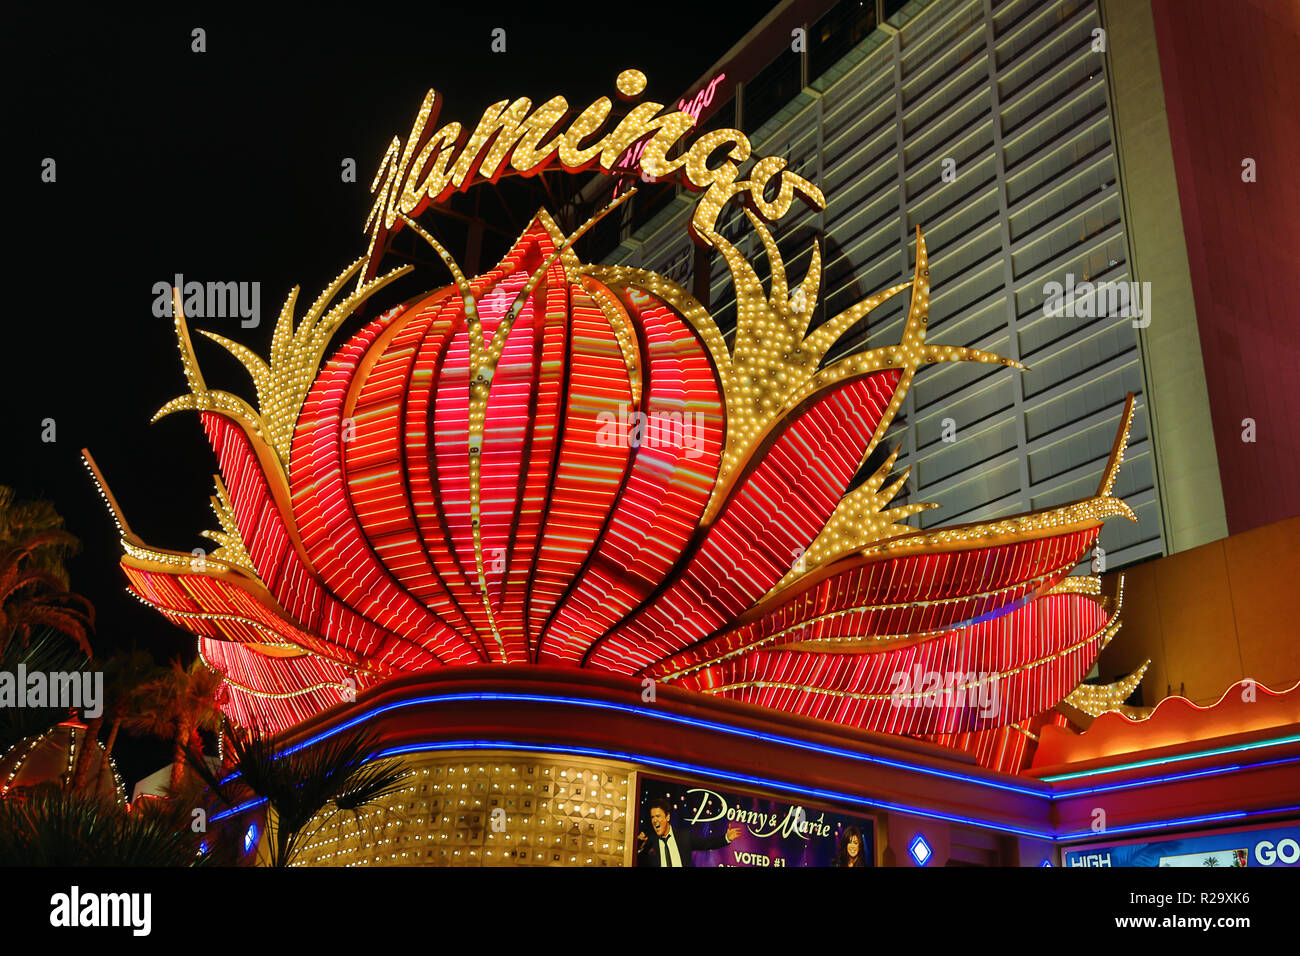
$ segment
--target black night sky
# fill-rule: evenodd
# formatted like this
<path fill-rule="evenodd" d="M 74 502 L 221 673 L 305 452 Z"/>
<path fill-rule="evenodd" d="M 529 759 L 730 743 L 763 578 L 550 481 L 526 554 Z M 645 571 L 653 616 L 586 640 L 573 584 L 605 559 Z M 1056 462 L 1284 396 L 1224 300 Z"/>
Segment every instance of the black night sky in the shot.
<path fill-rule="evenodd" d="M 148 424 L 158 407 L 186 390 L 170 320 L 153 316 L 153 285 L 179 273 L 198 280 L 261 282 L 261 327 L 242 330 L 237 318 L 195 322 L 264 352 L 281 302 L 297 283 L 307 304 L 344 266 L 366 251 L 361 228 L 371 201 L 368 186 L 388 140 L 406 134 L 425 90 L 435 88 L 448 97 L 443 119 L 473 124 L 490 102 L 523 95 L 540 102 L 559 93 L 578 109 L 613 90 L 618 71 L 635 66 L 650 76 L 646 98 L 672 103 L 767 12 L 766 4 L 746 4 L 737 12 L 715 4 L 565 4 L 501 7 L 495 4 L 349 5 L 343 8 L 304 7 L 300 15 L 256 11 L 233 16 L 224 4 L 159 18 L 112 5 L 81 14 L 50 3 L 6 12 L 6 175 L 11 243 L 2 383 L 4 418 L 0 479 L 24 498 L 50 498 L 85 547 L 70 563 L 73 588 L 93 600 L 98 614 L 96 650 L 134 643 L 165 659 L 194 656 L 194 640 L 126 594 L 115 530 L 80 461 L 80 448 L 90 448 L 137 534 L 153 545 L 181 549 L 210 546 L 197 532 L 217 526 L 208 503 L 216 464 L 195 414 L 182 413 Z M 221 349 L 194 336 L 208 384 L 254 398 L 248 377 Z M 124 739 L 115 752 L 127 786 L 166 762 L 167 745 Z M 426 268 L 402 287 L 407 295 L 446 283 L 446 272 Z M 341 161 L 356 158 L 357 183 L 341 182 Z M 491 30 L 506 29 L 507 52 L 491 52 Z M 207 52 L 191 52 L 191 30 L 205 29 Z M 56 183 L 41 182 L 42 162 L 56 160 Z M 56 442 L 42 442 L 43 420 L 54 419 Z M 355 317 L 334 340 L 340 343 L 360 322 Z"/>

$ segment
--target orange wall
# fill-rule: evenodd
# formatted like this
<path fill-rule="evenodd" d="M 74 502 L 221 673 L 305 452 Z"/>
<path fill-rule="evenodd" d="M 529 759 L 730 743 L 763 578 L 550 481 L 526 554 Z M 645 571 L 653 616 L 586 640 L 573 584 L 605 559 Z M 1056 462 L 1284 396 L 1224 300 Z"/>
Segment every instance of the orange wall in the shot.
<path fill-rule="evenodd" d="M 1124 570 L 1125 594 L 1121 630 L 1100 658 L 1100 675 L 1107 680 L 1129 673 L 1149 657 L 1152 663 L 1142 683 L 1143 703 L 1149 707 L 1184 684 L 1184 696 L 1199 704 L 1215 703 L 1230 685 L 1246 676 L 1275 689 L 1285 689 L 1300 680 L 1300 517 L 1294 517 Z"/>

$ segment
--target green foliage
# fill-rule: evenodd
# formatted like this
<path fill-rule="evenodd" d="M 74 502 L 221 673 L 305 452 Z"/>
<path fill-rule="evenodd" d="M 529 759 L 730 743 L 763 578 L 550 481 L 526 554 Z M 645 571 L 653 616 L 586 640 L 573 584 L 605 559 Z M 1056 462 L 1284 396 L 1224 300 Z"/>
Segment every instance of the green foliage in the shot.
<path fill-rule="evenodd" d="M 84 597 L 70 592 L 65 558 L 80 549 L 79 539 L 63 529 L 63 520 L 49 501 L 17 502 L 13 488 L 0 485 L 0 652 L 15 641 L 24 647 L 46 630 L 61 634 L 72 640 L 88 657 L 92 655 L 88 637 L 94 621 L 94 609 Z"/>
<path fill-rule="evenodd" d="M 0 648 L 0 671 L 16 674 L 20 663 L 29 671 L 60 672 L 79 671 L 88 665 L 88 659 L 85 654 L 54 634 L 46 632 L 24 647 L 13 641 Z M 22 707 L 0 707 L 0 753 L 7 752 L 10 747 L 24 739 L 43 732 L 67 717 L 66 709 L 57 707 L 36 708 Z"/>
<path fill-rule="evenodd" d="M 160 673 L 157 677 L 138 686 L 130 698 L 131 705 L 122 723 L 129 730 L 173 741 L 174 756 L 170 785 L 174 791 L 183 783 L 186 749 L 195 745 L 200 731 L 216 731 L 221 723 L 218 695 L 222 688 L 222 676 L 199 661 L 186 668 L 178 659 L 173 661 L 171 668 Z"/>
<path fill-rule="evenodd" d="M 33 562 L 36 567 L 53 575 L 63 591 L 69 589 L 69 580 L 64 562 L 66 557 L 76 553 L 80 546 L 77 539 L 64 531 L 64 521 L 51 502 L 44 500 L 18 502 L 14 489 L 0 484 L 0 549 L 23 542 L 36 535 L 51 531 L 60 532 L 58 537 L 36 551 Z"/>
<path fill-rule="evenodd" d="M 345 731 L 314 745 L 291 752 L 280 751 L 272 737 L 256 729 L 230 731 L 227 747 L 228 770 L 213 772 L 196 752 L 188 755 L 192 767 L 227 805 L 235 805 L 254 796 L 267 799 L 268 863 L 275 867 L 290 865 L 303 845 L 338 812 L 356 814 L 401 789 L 408 770 L 396 759 L 373 759 L 379 740 L 365 730 Z M 223 784 L 222 779 L 232 774 L 237 775 Z"/>
<path fill-rule="evenodd" d="M 0 866 L 193 866 L 206 864 L 210 858 L 198 856 L 202 836 L 191 831 L 173 808 L 144 806 L 130 812 L 115 803 L 44 787 L 0 799 Z"/>

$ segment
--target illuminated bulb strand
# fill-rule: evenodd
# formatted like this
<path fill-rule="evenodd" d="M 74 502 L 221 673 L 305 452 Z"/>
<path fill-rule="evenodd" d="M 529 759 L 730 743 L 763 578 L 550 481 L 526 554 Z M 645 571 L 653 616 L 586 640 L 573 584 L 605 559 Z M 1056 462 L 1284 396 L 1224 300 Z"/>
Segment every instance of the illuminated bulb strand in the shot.
<path fill-rule="evenodd" d="M 950 598 L 904 602 L 893 604 L 860 606 L 815 617 L 777 633 L 773 637 L 795 632 L 826 620 L 854 613 L 941 606 L 986 600 L 1016 592 L 1028 597 L 1037 585 L 1070 569 L 1076 562 L 1072 562 L 1040 575 L 992 591 L 978 592 Z M 818 637 L 800 638 L 780 649 L 802 650 L 813 644 L 852 644 L 867 642 L 877 645 L 889 642 L 903 642 L 951 632 L 962 628 L 970 622 L 956 622 L 927 631 L 889 634 L 840 635 L 831 637 Z M 1053 588 L 1043 593 L 1053 593 Z"/>
<path fill-rule="evenodd" d="M 1129 675 L 1109 684 L 1097 685 L 1082 683 L 1063 699 L 1064 702 L 1093 717 L 1098 717 L 1105 713 L 1118 711 L 1137 688 L 1151 663 L 1149 659 Z"/>
<path fill-rule="evenodd" d="M 987 675 L 981 679 L 952 687 L 953 691 L 961 691 L 1029 671 L 1083 650 L 1092 641 L 1099 640 L 1099 646 L 1104 648 L 1123 625 L 1116 610 L 1108 619 L 1107 623 L 1081 640 L 1054 653 L 1008 670 Z M 873 694 L 835 690 L 791 683 L 767 681 L 744 681 L 712 688 L 701 688 L 702 692 L 712 694 L 723 694 L 731 691 L 755 688 L 768 688 L 792 690 L 835 697 L 869 701 L 928 697 L 934 692 L 928 691 L 907 694 L 897 693 Z"/>
<path fill-rule="evenodd" d="M 1007 519 L 951 527 L 931 532 L 921 532 L 895 538 L 867 548 L 859 553 L 864 556 L 883 555 L 897 556 L 900 552 L 926 552 L 937 546 L 948 546 L 952 549 L 975 542 L 983 544 L 1013 542 L 1050 530 L 1076 526 L 1097 526 L 1107 517 L 1123 516 L 1136 522 L 1136 516 L 1123 500 L 1112 498 L 1093 498 L 1064 506 Z"/>
<path fill-rule="evenodd" d="M 1027 728 L 1018 723 L 1010 725 L 1010 729 L 1020 733 L 1021 734 L 1031 740 L 1037 742 L 1039 739 L 1038 735 L 1034 733 Z"/>
<path fill-rule="evenodd" d="M 1122 609 L 1125 581 L 1124 575 L 1121 573 L 1118 578 L 1116 595 L 1113 603 L 1114 609 L 1112 617 L 1117 620 Z M 1108 630 L 1102 637 L 1100 646 L 1103 650 L 1118 632 L 1120 625 L 1117 621 L 1113 630 Z M 1108 598 L 1102 602 L 1108 607 L 1111 603 Z"/>
<path fill-rule="evenodd" d="M 509 656 L 492 607 L 487 585 L 481 530 L 481 457 L 486 407 L 496 362 L 504 345 L 505 337 L 518 313 L 514 308 L 499 324 L 494 335 L 495 357 L 488 363 L 492 348 L 485 345 L 481 321 L 472 287 L 452 255 L 411 218 L 399 213 L 399 217 L 437 253 L 451 272 L 465 309 L 471 373 L 470 396 L 467 412 L 471 523 L 479 596 L 503 663 L 509 663 Z"/>
<path fill-rule="evenodd" d="M 355 673 L 382 677 L 387 676 L 387 672 L 359 664 L 341 660 L 286 640 L 283 634 L 254 619 L 232 613 L 182 610 L 163 606 L 146 598 L 131 587 L 126 587 L 126 592 L 142 604 L 165 616 L 218 622 L 229 621 L 246 625 L 268 636 L 270 640 L 256 643 L 262 645 L 299 650 L 301 656 L 313 657 Z M 248 643 L 237 639 L 223 628 L 222 633 L 233 643 Z"/>
<path fill-rule="evenodd" d="M 211 557 L 241 567 L 256 576 L 257 572 L 245 546 L 227 491 L 220 476 L 214 475 L 216 493 L 210 500 L 215 514 L 221 526 L 221 531 L 201 531 L 200 535 L 206 537 L 219 545 L 212 553 Z"/>
<path fill-rule="evenodd" d="M 639 408 L 641 403 L 643 381 L 639 358 L 639 348 L 637 334 L 630 317 L 623 306 L 609 289 L 584 275 L 575 275 L 572 281 L 581 283 L 603 314 L 613 330 L 623 356 L 624 364 L 629 373 L 629 382 L 631 389 L 631 408 Z"/>
<path fill-rule="evenodd" d="M 1099 576 L 1087 575 L 1067 576 L 1060 581 L 1046 593 L 1051 594 L 1058 594 L 1075 593 L 1093 595 L 1099 595 L 1101 591 L 1101 580 Z"/>
<path fill-rule="evenodd" d="M 1126 398 L 1125 405 L 1121 415 L 1121 426 L 1114 442 L 1097 491 L 1097 497 L 1109 498 L 1123 462 L 1129 433 L 1131 428 L 1135 407 L 1135 397 L 1133 393 L 1129 393 Z"/>
<path fill-rule="evenodd" d="M 125 554 L 139 561 L 150 562 L 171 567 L 182 567 L 196 574 L 204 574 L 210 571 L 215 572 L 230 571 L 234 566 L 214 556 L 202 556 L 186 553 L 152 548 L 146 545 L 138 545 L 123 540 L 122 545 Z"/>
<path fill-rule="evenodd" d="M 803 568 L 807 569 L 819 567 L 859 550 L 872 542 L 901 535 L 914 533 L 915 529 L 900 522 L 909 516 L 937 507 L 937 503 L 923 502 L 904 505 L 887 510 L 882 510 L 904 487 L 911 471 L 910 467 L 904 470 L 898 479 L 882 491 L 883 482 L 889 476 L 901 448 L 900 443 L 880 467 L 865 482 L 842 499 L 819 534 L 803 554 Z M 776 591 L 804 573 L 793 569 L 771 589 Z"/>
<path fill-rule="evenodd" d="M 433 248 L 451 272 L 465 308 L 470 356 L 470 397 L 468 411 L 468 436 L 471 522 L 479 595 L 503 664 L 510 661 L 489 596 L 481 528 L 481 456 L 487 404 L 494 375 L 514 322 L 546 273 L 560 258 L 570 255 L 573 244 L 602 219 L 637 192 L 632 188 L 595 213 L 571 235 L 563 239 L 554 251 L 530 276 L 495 329 L 490 343 L 485 343 L 481 322 L 472 288 L 454 258 L 445 248 L 407 216 L 400 214 L 400 218 Z M 552 236 L 556 235 L 553 221 L 543 209 L 536 216 Z"/>
<path fill-rule="evenodd" d="M 196 612 L 163 607 L 128 589 L 141 602 L 162 614 L 193 620 L 220 621 L 228 621 L 249 626 L 268 636 L 270 640 L 260 643 L 266 646 L 298 650 L 303 657 L 311 653 L 296 644 L 284 641 L 283 636 L 255 619 L 232 613 L 200 611 Z"/>
<path fill-rule="evenodd" d="M 119 535 L 120 540 L 138 540 L 131 530 L 119 505 L 109 489 L 104 479 L 88 449 L 83 448 L 81 452 L 83 464 L 90 475 L 99 496 L 108 509 Z"/>
<path fill-rule="evenodd" d="M 949 598 L 904 602 L 893 604 L 861 605 L 819 615 L 723 653 L 659 677 L 661 681 L 672 681 L 766 646 L 774 644 L 782 637 L 830 620 L 866 612 L 937 606 L 982 600 L 1018 590 L 1049 579 L 1072 568 L 1076 562 L 1072 561 L 1066 565 L 1030 579 L 990 591 L 980 592 Z M 891 642 L 913 641 L 949 633 L 961 627 L 962 623 L 955 623 L 931 630 L 898 634 L 866 635 L 848 635 L 800 638 L 771 649 L 803 651 L 813 650 L 808 645 L 870 643 L 878 647 L 848 649 L 869 651 Z"/>
<path fill-rule="evenodd" d="M 244 693 L 263 699 L 285 699 L 295 697 L 322 690 L 336 690 L 345 695 L 355 692 L 357 688 L 341 683 L 325 682 L 285 692 L 276 692 L 262 691 L 242 684 L 229 676 L 225 670 L 216 666 L 209 661 L 203 651 L 201 638 L 198 643 L 198 653 L 203 664 L 222 677 L 223 682 Z"/>

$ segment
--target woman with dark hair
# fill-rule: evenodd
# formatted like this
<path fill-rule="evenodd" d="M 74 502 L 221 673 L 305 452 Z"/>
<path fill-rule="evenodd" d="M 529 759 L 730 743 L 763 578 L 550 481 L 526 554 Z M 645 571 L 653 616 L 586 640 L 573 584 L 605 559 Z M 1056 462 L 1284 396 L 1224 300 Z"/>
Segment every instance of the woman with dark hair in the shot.
<path fill-rule="evenodd" d="M 867 867 L 865 856 L 865 845 L 860 830 L 855 826 L 850 825 L 846 828 L 841 838 L 838 853 L 833 865 L 839 867 Z"/>

